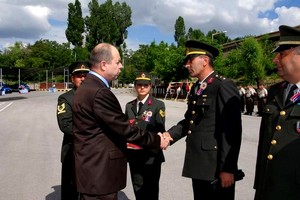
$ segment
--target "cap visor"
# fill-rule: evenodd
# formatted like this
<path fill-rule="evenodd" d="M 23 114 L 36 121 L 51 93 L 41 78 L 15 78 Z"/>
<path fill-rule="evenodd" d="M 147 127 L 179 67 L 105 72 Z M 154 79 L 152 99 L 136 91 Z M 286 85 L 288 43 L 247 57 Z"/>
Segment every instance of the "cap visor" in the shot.
<path fill-rule="evenodd" d="M 150 84 L 152 83 L 148 80 L 137 80 L 136 79 L 135 84 Z"/>

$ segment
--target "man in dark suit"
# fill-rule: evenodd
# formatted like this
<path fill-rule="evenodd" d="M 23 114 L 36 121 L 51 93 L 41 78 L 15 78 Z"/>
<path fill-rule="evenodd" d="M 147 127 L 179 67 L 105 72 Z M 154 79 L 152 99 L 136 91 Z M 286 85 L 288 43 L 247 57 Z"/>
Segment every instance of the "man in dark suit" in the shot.
<path fill-rule="evenodd" d="M 185 118 L 168 131 L 174 140 L 174 142 L 186 136 L 186 151 L 183 172 L 183 176 L 192 178 L 193 191 L 195 200 L 216 200 L 223 199 L 230 200 L 234 199 L 235 179 L 235 174 L 238 169 L 238 158 L 241 141 L 241 122 L 240 99 L 239 93 L 236 86 L 232 81 L 217 74 L 213 68 L 213 60 L 219 53 L 218 49 L 205 43 L 198 41 L 191 40 L 186 42 L 186 52 L 185 65 L 192 77 L 197 77 L 198 81 L 192 86 L 188 100 L 188 108 L 185 114 Z"/>
<path fill-rule="evenodd" d="M 271 86 L 268 95 L 266 104 L 263 109 L 258 148 L 254 188 L 256 189 L 255 200 L 300 200 L 300 90 L 300 29 L 283 25 L 279 27 L 280 35 L 278 46 L 274 51 L 276 54 L 273 61 L 276 65 L 277 73 L 284 81 Z"/>
<path fill-rule="evenodd" d="M 143 148 L 134 144 L 128 143 L 127 147 L 128 149 L 128 160 L 130 168 L 132 183 L 136 199 L 137 200 L 159 200 L 159 181 L 161 173 L 161 165 L 165 160 L 162 150 L 156 151 Z M 136 78 L 134 85 L 137 94 L 137 98 L 132 101 L 127 103 L 125 113 L 128 117 L 131 124 L 145 130 L 147 130 L 155 133 L 160 132 L 165 132 L 165 103 L 151 96 L 150 92 L 151 90 L 151 79 L 143 73 L 141 76 Z"/>
<path fill-rule="evenodd" d="M 69 70 L 71 74 L 71 81 L 73 85 L 73 88 L 67 92 L 62 94 L 58 97 L 57 110 L 57 119 L 60 130 L 64 133 L 62 144 L 61 155 L 62 170 L 61 173 L 61 200 L 78 200 L 78 193 L 77 193 L 74 181 L 74 170 L 73 147 L 72 119 L 72 110 L 73 100 L 74 94 L 76 90 L 82 83 L 86 76 L 89 71 L 89 62 L 84 62 L 78 61 L 80 62 L 75 62 L 70 65 Z"/>
<path fill-rule="evenodd" d="M 125 157 L 126 149 L 126 143 L 129 142 L 137 144 L 147 148 L 152 148 L 158 150 L 161 148 L 166 148 L 169 142 L 168 139 L 164 140 L 162 136 L 151 133 L 140 129 L 135 126 L 130 125 L 127 116 L 123 113 L 119 102 L 110 89 L 109 82 L 117 78 L 123 68 L 120 55 L 116 47 L 106 43 L 99 43 L 92 51 L 90 55 L 90 62 L 91 64 L 90 71 L 81 87 L 76 92 L 74 98 L 73 113 L 74 150 L 77 191 L 80 192 L 80 200 L 87 200 L 98 199 L 105 200 L 117 200 L 117 192 L 126 186 L 127 166 L 127 158 Z"/>

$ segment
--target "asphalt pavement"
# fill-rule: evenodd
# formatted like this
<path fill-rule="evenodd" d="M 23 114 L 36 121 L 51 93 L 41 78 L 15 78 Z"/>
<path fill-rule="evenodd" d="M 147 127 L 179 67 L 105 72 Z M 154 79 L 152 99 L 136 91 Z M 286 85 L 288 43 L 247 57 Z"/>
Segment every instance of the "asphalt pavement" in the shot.
<path fill-rule="evenodd" d="M 4 96 L 0 96 L 0 199 L 11 200 L 60 200 L 60 173 L 61 168 L 60 159 L 60 151 L 62 138 L 62 134 L 57 126 L 56 113 L 56 107 L 57 99 L 61 92 L 52 93 L 44 91 L 42 92 L 34 91 L 27 94 L 12 93 Z M 160 181 L 160 200 L 193 200 L 191 180 L 181 176 L 182 169 L 185 150 L 185 143 L 184 138 L 179 141 L 164 151 L 166 161 L 162 166 L 162 173 Z M 253 183 L 259 126 L 261 118 L 256 116 L 249 116 L 243 115 L 243 138 L 239 160 L 239 166 L 246 174 L 245 178 L 236 184 L 236 200 L 251 200 L 254 196 Z M 169 128 L 183 118 L 186 107 L 186 102 L 170 100 L 164 100 L 166 107 L 166 128 Z M 130 89 L 112 89 L 118 98 L 123 109 L 126 103 L 134 98 L 134 92 Z M 119 200 L 133 200 L 134 196 L 131 184 L 130 175 L 128 172 L 127 187 L 119 192 Z"/>

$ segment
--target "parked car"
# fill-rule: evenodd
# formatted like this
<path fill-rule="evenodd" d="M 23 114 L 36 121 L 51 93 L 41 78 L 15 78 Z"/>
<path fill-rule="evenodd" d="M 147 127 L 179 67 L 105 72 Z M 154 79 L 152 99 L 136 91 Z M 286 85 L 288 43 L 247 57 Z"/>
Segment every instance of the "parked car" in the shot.
<path fill-rule="evenodd" d="M 17 84 L 12 85 L 12 89 L 15 91 L 19 91 L 23 89 L 27 89 L 29 93 L 30 89 L 30 88 L 26 83 L 22 83 L 21 81 L 20 85 L 16 83 Z"/>
<path fill-rule="evenodd" d="M 12 88 L 6 85 L 2 85 L 4 86 L 0 86 L 1 95 L 4 90 L 5 94 L 13 93 L 12 92 Z"/>
<path fill-rule="evenodd" d="M 129 83 L 128 86 L 130 88 L 134 88 L 134 84 L 133 83 Z"/>

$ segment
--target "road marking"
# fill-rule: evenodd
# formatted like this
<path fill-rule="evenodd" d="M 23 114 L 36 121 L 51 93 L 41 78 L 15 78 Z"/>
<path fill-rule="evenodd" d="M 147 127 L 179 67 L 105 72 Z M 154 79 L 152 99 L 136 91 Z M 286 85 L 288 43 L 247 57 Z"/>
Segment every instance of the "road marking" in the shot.
<path fill-rule="evenodd" d="M 12 102 L 10 103 L 4 107 L 5 108 L 0 109 L 0 112 L 7 108 L 8 107 L 12 104 L 14 103 Z M 2 104 L 1 103 L 1 105 L 2 105 Z"/>

